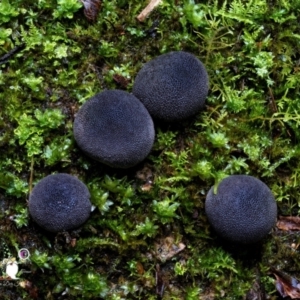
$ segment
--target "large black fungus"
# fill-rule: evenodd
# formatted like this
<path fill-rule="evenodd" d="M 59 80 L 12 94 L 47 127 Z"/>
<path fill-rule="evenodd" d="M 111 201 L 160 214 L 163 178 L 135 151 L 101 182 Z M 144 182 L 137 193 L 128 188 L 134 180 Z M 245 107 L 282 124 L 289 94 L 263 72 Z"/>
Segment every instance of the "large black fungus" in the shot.
<path fill-rule="evenodd" d="M 112 167 L 121 168 L 128 168 L 133 166 L 144 160 L 151 150 L 154 141 L 155 133 L 152 119 L 145 107 L 135 96 L 124 91 L 118 90 L 107 90 L 89 99 L 79 110 L 75 118 L 73 129 L 75 139 L 79 147 L 89 156 L 94 159 Z"/>
<path fill-rule="evenodd" d="M 185 119 L 198 113 L 204 106 L 209 87 L 209 83 L 207 71 L 201 61 L 196 57 L 189 53 L 181 51 L 176 51 L 161 55 L 145 64 L 138 73 L 135 80 L 133 88 L 133 93 L 146 107 L 152 117 L 166 121 L 177 121 Z"/>
<path fill-rule="evenodd" d="M 56 232 L 68 230 L 76 228 L 83 224 L 89 217 L 91 210 L 90 194 L 87 187 L 79 180 L 75 177 L 64 173 L 58 173 L 60 174 L 50 175 L 44 178 L 35 185 L 29 198 L 29 211 L 34 221 L 40 226 L 50 232 Z"/>
<path fill-rule="evenodd" d="M 227 240 L 238 243 L 249 244 L 257 242 L 264 238 L 275 224 L 277 215 L 277 205 L 271 190 L 260 180 L 251 176 L 243 175 L 232 175 L 222 180 L 215 191 L 213 186 L 207 194 L 205 205 L 205 209 L 209 222 L 219 236 Z"/>

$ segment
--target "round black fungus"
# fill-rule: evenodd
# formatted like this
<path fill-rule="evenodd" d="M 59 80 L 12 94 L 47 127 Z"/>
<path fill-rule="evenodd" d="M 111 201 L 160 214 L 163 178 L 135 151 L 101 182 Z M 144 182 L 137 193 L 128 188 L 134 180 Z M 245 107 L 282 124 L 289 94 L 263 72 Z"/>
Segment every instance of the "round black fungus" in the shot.
<path fill-rule="evenodd" d="M 193 55 L 189 53 L 181 51 L 176 51 L 161 55 L 145 64 L 138 73 L 133 86 L 133 93 L 146 107 L 152 117 L 171 122 L 185 119 L 199 112 L 204 106 L 209 87 L 209 83 L 207 71 L 201 61 Z"/>
<path fill-rule="evenodd" d="M 90 194 L 87 187 L 79 180 L 77 178 L 67 174 L 61 173 L 60 174 L 50 175 L 44 178 L 35 185 L 29 198 L 29 211 L 34 221 L 40 226 L 50 232 L 56 232 L 68 230 L 76 228 L 83 224 L 89 217 L 91 210 Z"/>
<path fill-rule="evenodd" d="M 212 187 L 206 196 L 205 209 L 209 222 L 219 236 L 227 240 L 238 243 L 248 244 L 258 242 L 267 235 L 275 224 L 277 215 L 277 205 L 270 189 L 260 180 L 251 176 L 243 175 L 233 175 L 226 178 L 220 182 L 216 190 Z"/>
<path fill-rule="evenodd" d="M 73 129 L 75 139 L 78 145 L 86 154 L 92 158 L 112 167 L 121 168 L 128 168 L 133 166 L 144 160 L 151 150 L 154 141 L 155 133 L 152 119 L 145 107 L 135 96 L 124 91 L 118 90 L 107 90 L 89 99 L 79 110 L 75 118 Z"/>

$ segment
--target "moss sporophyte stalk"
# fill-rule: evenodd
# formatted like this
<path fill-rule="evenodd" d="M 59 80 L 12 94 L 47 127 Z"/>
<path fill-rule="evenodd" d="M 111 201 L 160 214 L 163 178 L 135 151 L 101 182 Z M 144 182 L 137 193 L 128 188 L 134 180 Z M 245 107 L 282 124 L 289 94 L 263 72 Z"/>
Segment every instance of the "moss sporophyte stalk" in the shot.
<path fill-rule="evenodd" d="M 300 148 L 299 143 L 300 118 L 298 49 L 300 36 L 297 12 L 300 8 L 299 0 L 269 2 L 265 0 L 244 1 L 240 0 L 199 2 L 191 0 L 181 1 L 163 0 L 142 23 L 136 19 L 148 3 L 135 0 L 102 0 L 94 20 L 88 19 L 84 13 L 87 4 L 76 0 L 42 1 L 2 0 L 0 8 L 0 260 L 11 259 L 12 274 L 18 269 L 14 286 L 0 285 L 2 299 L 66 298 L 71 299 L 157 299 L 157 295 L 164 299 L 242 299 L 257 296 L 264 298 L 276 298 L 275 280 L 269 271 L 272 266 L 299 279 L 298 233 L 273 230 L 251 251 L 252 256 L 241 247 L 231 248 L 222 241 L 210 225 L 205 210 L 205 199 L 212 186 L 216 187 L 232 175 L 247 175 L 259 179 L 267 185 L 276 200 L 279 215 L 299 215 Z M 209 80 L 209 89 L 204 106 L 193 115 L 182 121 L 170 123 L 154 120 L 156 136 L 152 147 L 134 167 L 126 169 L 112 168 L 94 160 L 79 149 L 73 135 L 73 124 L 81 108 L 94 96 L 108 90 L 119 90 L 132 94 L 138 73 L 151 61 L 175 51 L 190 53 L 205 66 Z M 52 233 L 41 228 L 28 213 L 28 201 L 33 190 L 43 178 L 56 173 L 75 176 L 88 187 L 91 204 L 96 208 L 82 225 L 67 232 Z M 19 264 L 18 249 L 28 249 L 30 256 L 26 263 Z M 0 276 L 4 276 L 6 267 L 2 266 Z"/>

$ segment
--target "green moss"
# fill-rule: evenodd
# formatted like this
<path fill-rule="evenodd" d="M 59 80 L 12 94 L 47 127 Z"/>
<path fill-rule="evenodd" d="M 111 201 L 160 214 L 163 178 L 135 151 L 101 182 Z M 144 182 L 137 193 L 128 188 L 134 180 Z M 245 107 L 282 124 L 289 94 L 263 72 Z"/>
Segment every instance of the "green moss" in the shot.
<path fill-rule="evenodd" d="M 248 174 L 260 178 L 270 187 L 276 198 L 280 215 L 294 215 L 299 213 L 300 147 L 300 118 L 298 49 L 300 34 L 297 13 L 300 8 L 299 0 L 271 2 L 264 0 L 244 1 L 240 0 L 224 1 L 210 0 L 206 3 L 189 0 L 181 1 L 167 0 L 162 2 L 142 24 L 135 19 L 147 3 L 138 1 L 102 0 L 97 21 L 89 22 L 83 14 L 83 4 L 78 1 L 19 0 L 11 2 L 3 0 L 0 9 L 0 186 L 1 243 L 13 258 L 19 248 L 26 247 L 31 253 L 31 260 L 24 268 L 32 273 L 22 273 L 20 277 L 31 282 L 37 289 L 39 297 L 58 298 L 63 294 L 70 299 L 86 298 L 121 299 L 156 299 L 156 275 L 158 263 L 165 285 L 163 299 L 199 299 L 213 295 L 217 299 L 243 299 L 258 277 L 270 297 L 275 294 L 274 279 L 269 272 L 269 266 L 275 266 L 300 278 L 298 262 L 300 257 L 289 245 L 299 243 L 297 235 L 274 232 L 264 242 L 260 253 L 251 261 L 228 250 L 211 231 L 204 213 L 205 196 L 210 187 L 226 176 L 233 174 Z M 106 89 L 122 88 L 130 92 L 135 76 L 143 64 L 156 56 L 174 50 L 184 50 L 196 54 L 207 67 L 210 79 L 210 91 L 204 111 L 194 118 L 176 125 L 156 124 L 156 138 L 153 150 L 145 162 L 130 170 L 113 170 L 89 159 L 78 149 L 73 139 L 72 124 L 79 107 L 91 96 Z M 31 188 L 40 178 L 55 172 L 66 172 L 77 176 L 87 184 L 95 210 L 88 221 L 79 230 L 56 236 L 43 232 L 28 216 L 26 203 Z M 162 240 L 170 236 L 187 246 L 184 250 L 162 263 L 153 250 Z M 17 296 L 29 297 L 29 291 L 19 286 L 15 291 Z M 0 288 L 3 297 L 9 299 L 8 291 Z M 0 260 L 9 255 L 0 249 Z M 8 59 L 3 56 L 18 48 Z"/>

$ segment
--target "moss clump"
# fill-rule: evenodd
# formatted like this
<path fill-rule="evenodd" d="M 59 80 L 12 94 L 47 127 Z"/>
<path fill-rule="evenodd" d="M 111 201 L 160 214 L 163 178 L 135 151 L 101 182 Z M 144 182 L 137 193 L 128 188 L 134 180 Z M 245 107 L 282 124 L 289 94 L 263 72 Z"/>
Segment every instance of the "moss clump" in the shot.
<path fill-rule="evenodd" d="M 265 240 L 259 253 L 250 259 L 238 257 L 227 251 L 211 233 L 204 209 L 205 197 L 210 188 L 229 175 L 246 174 L 259 178 L 269 186 L 277 202 L 279 215 L 295 215 L 299 214 L 300 149 L 299 58 L 297 52 L 300 33 L 297 12 L 300 8 L 299 0 L 269 2 L 265 0 L 243 1 L 237 0 L 223 1 L 211 0 L 207 2 L 164 0 L 143 23 L 137 23 L 136 18 L 145 3 L 135 0 L 103 0 L 97 20 L 91 24 L 84 16 L 83 5 L 76 1 L 62 0 L 58 1 L 2 0 L 0 8 L 0 201 L 0 234 L 14 258 L 19 248 L 29 248 L 32 260 L 23 268 L 31 273 L 22 273 L 19 277 L 32 283 L 32 289 L 0 287 L 1 295 L 9 299 L 32 298 L 30 293 L 35 291 L 39 298 L 53 298 L 156 299 L 156 272 L 161 275 L 165 288 L 158 290 L 165 299 L 242 299 L 258 277 L 269 298 L 275 297 L 274 279 L 268 272 L 269 265 L 275 265 L 299 278 L 299 253 L 290 247 L 300 243 L 297 234 L 274 232 Z M 140 164 L 128 170 L 112 169 L 83 155 L 74 141 L 72 128 L 75 114 L 86 100 L 107 89 L 122 89 L 131 93 L 135 77 L 144 64 L 161 55 L 172 51 L 185 51 L 193 54 L 201 60 L 208 71 L 210 87 L 204 110 L 193 118 L 173 124 L 156 124 L 157 136 L 151 154 Z M 26 214 L 28 196 L 32 188 L 39 180 L 55 172 L 75 174 L 85 182 L 91 192 L 91 201 L 97 208 L 81 229 L 57 235 L 40 230 Z M 171 234 L 176 244 L 181 243 L 187 245 L 185 249 L 163 264 L 153 253 L 156 244 Z M 15 48 L 20 49 L 7 59 L 1 58 Z"/>

